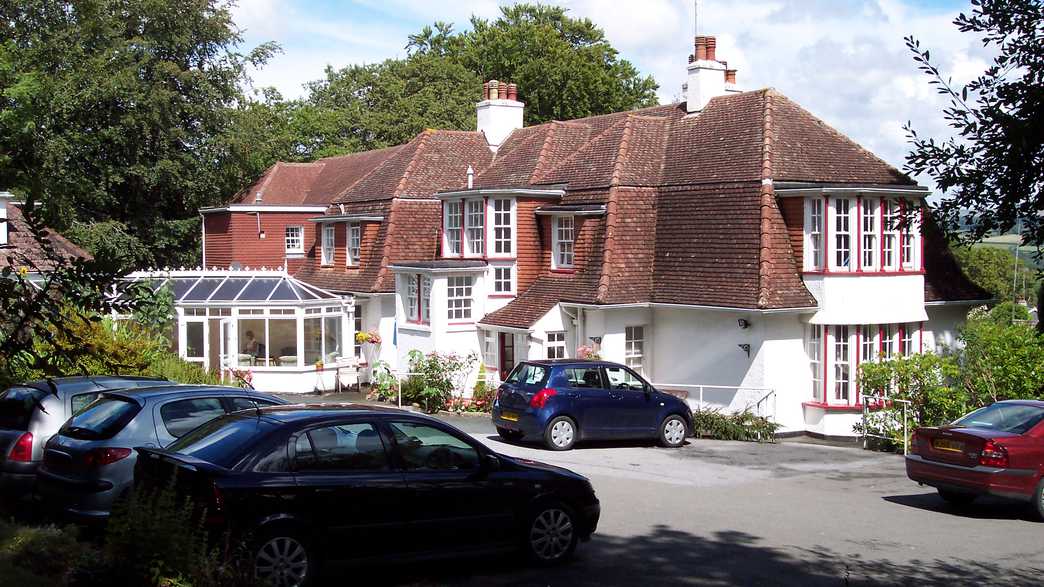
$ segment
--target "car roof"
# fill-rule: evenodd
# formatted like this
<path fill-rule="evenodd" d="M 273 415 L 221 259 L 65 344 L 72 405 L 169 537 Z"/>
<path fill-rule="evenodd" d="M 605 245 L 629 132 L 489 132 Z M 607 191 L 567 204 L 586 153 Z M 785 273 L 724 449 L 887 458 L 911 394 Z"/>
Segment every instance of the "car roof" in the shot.
<path fill-rule="evenodd" d="M 1044 408 L 1044 401 L 1039 400 L 1023 399 L 1015 399 L 1011 400 L 1002 400 L 995 403 L 1007 404 L 1026 405 L 1042 408 Z"/>
<path fill-rule="evenodd" d="M 418 420 L 439 421 L 431 417 L 408 410 L 391 407 L 378 406 L 370 404 L 344 403 L 309 404 L 303 403 L 263 407 L 259 410 L 266 419 L 280 423 L 321 422 L 345 416 L 376 416 L 385 417 L 390 416 L 411 417 Z"/>
<path fill-rule="evenodd" d="M 550 367 L 557 366 L 622 366 L 621 364 L 609 361 L 599 360 L 577 359 L 539 359 L 535 360 L 526 360 L 520 362 Z"/>
<path fill-rule="evenodd" d="M 122 396 L 135 399 L 140 401 L 168 396 L 182 395 L 200 392 L 215 393 L 222 395 L 254 395 L 268 399 L 276 399 L 280 401 L 286 401 L 266 393 L 234 386 L 179 384 L 168 384 L 148 387 L 139 387 L 105 391 L 104 394 L 110 396 Z"/>
<path fill-rule="evenodd" d="M 26 382 L 11 385 L 10 387 L 27 387 L 36 389 L 52 394 L 56 389 L 59 394 L 72 390 L 73 392 L 90 391 L 82 386 L 86 384 L 92 384 L 101 389 L 119 388 L 119 384 L 126 383 L 157 382 L 156 383 L 166 382 L 163 378 L 140 376 L 106 375 L 82 375 L 78 376 L 71 376 L 57 377 Z"/>

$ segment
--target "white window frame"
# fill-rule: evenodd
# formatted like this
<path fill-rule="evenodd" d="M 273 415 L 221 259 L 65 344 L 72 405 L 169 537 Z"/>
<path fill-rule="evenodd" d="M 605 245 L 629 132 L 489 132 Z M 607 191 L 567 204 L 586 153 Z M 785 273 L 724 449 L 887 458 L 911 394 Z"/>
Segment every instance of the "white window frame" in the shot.
<path fill-rule="evenodd" d="M 865 271 L 875 271 L 878 267 L 880 248 L 879 244 L 880 222 L 880 217 L 878 212 L 879 200 L 875 198 L 863 198 L 860 205 L 860 270 Z"/>
<path fill-rule="evenodd" d="M 903 356 L 909 356 L 915 353 L 915 343 L 914 345 L 915 335 L 918 330 L 918 325 L 914 323 L 905 323 L 899 325 L 898 348 L 898 353 Z"/>
<path fill-rule="evenodd" d="M 823 326 L 818 324 L 809 324 L 808 329 L 807 346 L 806 351 L 808 356 L 811 374 L 812 388 L 812 397 L 814 402 L 823 402 L 825 397 L 824 392 L 823 370 L 824 330 Z"/>
<path fill-rule="evenodd" d="M 449 200 L 444 203 L 445 212 L 444 215 L 444 256 L 449 257 L 459 257 L 463 255 L 464 213 L 464 205 L 463 200 Z"/>
<path fill-rule="evenodd" d="M 552 238 L 553 244 L 552 269 L 570 269 L 574 268 L 575 256 L 576 224 L 574 215 L 555 215 L 552 222 Z"/>
<path fill-rule="evenodd" d="M 900 217 L 898 201 L 890 199 L 881 199 L 882 256 L 880 266 L 882 271 L 897 271 L 900 267 L 900 247 L 901 231 L 898 225 Z"/>
<path fill-rule="evenodd" d="M 491 265 L 491 274 L 493 286 L 493 295 L 501 296 L 508 295 L 515 295 L 516 291 L 516 280 L 517 274 L 514 265 L 502 265 Z M 504 271 L 508 271 L 508 279 L 505 281 L 500 274 Z M 505 282 L 507 287 L 504 288 Z"/>
<path fill-rule="evenodd" d="M 322 265 L 327 266 L 334 264 L 336 234 L 335 229 L 335 225 L 331 223 L 324 223 L 322 226 L 321 253 L 322 254 L 321 261 Z"/>
<path fill-rule="evenodd" d="M 447 276 L 447 319 L 451 322 L 469 322 L 473 320 L 473 298 L 474 278 L 470 275 Z"/>
<path fill-rule="evenodd" d="M 516 202 L 514 198 L 490 198 L 488 205 L 490 222 L 487 237 L 490 244 L 489 248 L 488 257 L 495 258 L 514 258 L 516 249 Z M 506 205 L 508 210 L 498 210 L 498 206 Z M 503 224 L 506 218 L 508 224 Z"/>
<path fill-rule="evenodd" d="M 820 197 L 812 197 L 805 200 L 804 261 L 804 270 L 809 271 L 821 271 L 824 267 L 823 263 L 825 215 L 824 198 Z"/>
<path fill-rule="evenodd" d="M 420 321 L 425 324 L 430 324 L 431 320 L 431 305 L 432 277 L 428 275 L 421 275 L 420 282 Z"/>
<path fill-rule="evenodd" d="M 898 349 L 897 339 L 898 335 L 898 329 L 892 324 L 884 324 L 880 326 L 879 343 L 880 355 L 883 360 L 889 360 L 895 356 Z"/>
<path fill-rule="evenodd" d="M 867 362 L 871 363 L 879 361 L 879 344 L 878 340 L 879 332 L 879 326 L 875 325 L 859 325 L 860 333 L 860 350 L 859 363 Z"/>
<path fill-rule="evenodd" d="M 360 223 L 349 223 L 347 228 L 346 251 L 346 265 L 351 266 L 358 266 L 360 263 L 361 249 L 362 227 Z"/>
<path fill-rule="evenodd" d="M 498 332 L 490 330 L 483 330 L 483 359 L 487 374 L 487 378 L 491 377 L 496 377 L 499 372 L 499 339 Z"/>
<path fill-rule="evenodd" d="M 546 331 L 547 341 L 545 347 L 545 352 L 546 358 L 550 360 L 567 358 L 567 348 L 566 341 L 567 335 L 566 331 Z"/>
<path fill-rule="evenodd" d="M 464 203 L 463 211 L 464 215 L 464 228 L 463 232 L 464 238 L 463 249 L 465 256 L 480 257 L 485 256 L 485 225 L 486 207 L 483 199 L 466 199 Z"/>
<path fill-rule="evenodd" d="M 916 202 L 908 200 L 903 200 L 900 207 L 908 221 L 908 225 L 902 228 L 899 243 L 900 266 L 902 271 L 915 271 L 920 269 L 920 245 L 921 231 L 919 217 L 919 207 L 917 213 L 906 211 L 913 209 L 917 206 Z"/>
<path fill-rule="evenodd" d="M 415 274 L 406 274 L 405 299 L 407 321 L 416 323 L 420 321 L 420 303 L 419 280 L 419 275 Z"/>
<path fill-rule="evenodd" d="M 647 329 L 645 325 L 633 325 L 631 326 L 625 326 L 625 343 L 624 364 L 639 374 L 644 375 L 646 370 L 644 368 L 647 355 Z"/>
<path fill-rule="evenodd" d="M 286 225 L 284 233 L 285 252 L 290 253 L 303 254 L 304 250 L 304 227 L 300 225 Z M 296 235 L 291 234 L 294 231 Z"/>
<path fill-rule="evenodd" d="M 831 217 L 833 223 L 831 232 L 830 265 L 832 271 L 845 272 L 854 271 L 853 246 L 853 219 L 855 208 L 852 198 L 832 198 L 829 208 L 832 212 Z"/>
<path fill-rule="evenodd" d="M 832 399 L 834 403 L 843 404 L 852 404 L 854 387 L 852 383 L 853 366 L 855 362 L 852 355 L 851 334 L 851 328 L 847 325 L 836 325 L 832 328 L 833 332 L 833 392 Z"/>

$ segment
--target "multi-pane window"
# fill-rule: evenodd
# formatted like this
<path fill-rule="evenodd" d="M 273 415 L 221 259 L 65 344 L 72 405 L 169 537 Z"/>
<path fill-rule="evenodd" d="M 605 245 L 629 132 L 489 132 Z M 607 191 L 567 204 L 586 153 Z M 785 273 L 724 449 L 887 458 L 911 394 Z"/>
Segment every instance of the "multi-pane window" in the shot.
<path fill-rule="evenodd" d="M 900 324 L 899 349 L 899 353 L 904 356 L 910 356 L 914 351 L 914 336 L 917 330 L 917 326 L 914 324 Z"/>
<path fill-rule="evenodd" d="M 554 259 L 556 268 L 573 268 L 574 258 L 575 222 L 573 216 L 556 216 L 553 223 L 554 235 Z"/>
<path fill-rule="evenodd" d="M 449 201 L 445 203 L 446 209 L 446 224 L 445 229 L 447 254 L 454 255 L 460 255 L 462 251 L 462 226 L 463 216 L 462 211 L 463 203 L 460 201 Z"/>
<path fill-rule="evenodd" d="M 861 362 L 875 362 L 878 358 L 878 348 L 877 341 L 878 327 L 874 325 L 864 325 L 860 327 L 860 342 L 861 346 L 859 358 Z"/>
<path fill-rule="evenodd" d="M 330 265 L 334 263 L 335 240 L 335 225 L 331 224 L 322 224 L 322 241 L 321 245 L 322 253 L 322 265 Z"/>
<path fill-rule="evenodd" d="M 566 358 L 565 333 L 564 331 L 559 331 L 555 332 L 547 332 L 547 343 L 546 350 L 548 359 L 562 359 Z"/>
<path fill-rule="evenodd" d="M 361 225 L 357 223 L 348 225 L 348 250 L 347 263 L 350 265 L 358 265 L 361 251 Z"/>
<path fill-rule="evenodd" d="M 285 249 L 287 253 L 303 253 L 303 226 L 287 226 L 285 229 Z"/>
<path fill-rule="evenodd" d="M 421 310 L 420 308 L 421 321 L 425 323 L 430 323 L 430 306 L 432 283 L 432 277 L 425 275 L 421 276 L 420 298 Z"/>
<path fill-rule="evenodd" d="M 882 257 L 881 261 L 882 269 L 888 270 L 897 268 L 898 254 L 897 250 L 899 235 L 899 210 L 896 201 L 886 199 L 881 201 L 882 219 Z"/>
<path fill-rule="evenodd" d="M 809 251 L 806 255 L 806 268 L 810 270 L 817 270 L 823 268 L 823 239 L 824 217 L 824 201 L 820 198 L 814 198 L 808 201 L 808 247 Z"/>
<path fill-rule="evenodd" d="M 835 200 L 834 211 L 834 251 L 835 257 L 834 264 L 836 269 L 849 269 L 851 262 L 851 200 L 840 198 Z"/>
<path fill-rule="evenodd" d="M 512 240 L 512 200 L 505 198 L 492 199 L 493 205 L 493 235 L 494 253 L 502 255 L 508 255 L 513 253 Z"/>
<path fill-rule="evenodd" d="M 861 268 L 864 270 L 871 270 L 876 268 L 876 263 L 879 249 L 878 244 L 878 215 L 874 200 L 870 199 L 864 199 L 861 203 Z"/>
<path fill-rule="evenodd" d="M 812 383 L 812 396 L 815 401 L 823 401 L 822 361 L 823 341 L 823 325 L 809 325 L 809 330 L 807 354 L 809 358 Z"/>
<path fill-rule="evenodd" d="M 497 332 L 486 330 L 483 335 L 483 360 L 488 369 L 492 369 L 493 374 L 497 371 Z"/>
<path fill-rule="evenodd" d="M 627 326 L 625 329 L 625 365 L 639 373 L 643 373 L 644 349 L 645 336 L 644 335 L 644 326 Z"/>
<path fill-rule="evenodd" d="M 848 403 L 849 399 L 850 384 L 849 380 L 850 374 L 849 326 L 837 325 L 834 329 L 834 399 Z"/>
<path fill-rule="evenodd" d="M 406 275 L 406 299 L 407 315 L 409 320 L 414 322 L 419 321 L 420 313 L 420 298 L 418 289 L 419 281 L 418 276 L 414 275 Z"/>
<path fill-rule="evenodd" d="M 493 268 L 494 278 L 494 293 L 499 294 L 510 294 L 514 292 L 513 281 L 513 269 L 509 266 L 496 266 Z"/>
<path fill-rule="evenodd" d="M 484 254 L 485 207 L 483 199 L 472 199 L 465 202 L 466 209 L 465 219 L 466 227 L 466 240 L 467 254 L 475 256 L 480 256 Z"/>
<path fill-rule="evenodd" d="M 884 360 L 891 359 L 895 353 L 895 338 L 896 330 L 894 326 L 889 324 L 880 326 L 880 355 Z"/>
<path fill-rule="evenodd" d="M 905 201 L 902 204 L 902 209 L 908 214 L 906 223 L 902 228 L 900 239 L 900 260 L 902 268 L 908 270 L 917 268 L 915 264 L 915 245 L 916 227 L 910 215 L 910 211 L 911 205 Z"/>
<path fill-rule="evenodd" d="M 448 320 L 470 320 L 472 316 L 472 277 L 468 276 L 452 276 L 447 279 L 447 298 Z"/>
<path fill-rule="evenodd" d="M 358 333 L 363 331 L 363 326 L 362 307 L 358 303 L 355 307 L 354 316 L 354 332 Z M 352 336 L 354 356 L 358 358 L 363 358 L 362 345 L 354 336 Z"/>

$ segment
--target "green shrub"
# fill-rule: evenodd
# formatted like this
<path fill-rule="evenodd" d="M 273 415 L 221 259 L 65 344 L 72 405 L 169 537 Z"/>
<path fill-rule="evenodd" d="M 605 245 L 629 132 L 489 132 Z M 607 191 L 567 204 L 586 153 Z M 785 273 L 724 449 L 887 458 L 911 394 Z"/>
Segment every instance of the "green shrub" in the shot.
<path fill-rule="evenodd" d="M 737 413 L 723 413 L 717 409 L 693 410 L 693 432 L 698 438 L 707 436 L 722 440 L 730 440 L 764 442 L 775 442 L 775 433 L 781 426 L 763 417 L 758 416 L 747 410 Z"/>
<path fill-rule="evenodd" d="M 89 553 L 97 555 L 90 546 L 77 540 L 77 531 L 73 528 L 60 528 L 53 526 L 30 527 L 0 524 L 0 558 L 5 559 L 13 566 L 40 577 L 48 578 L 57 583 L 82 555 Z"/>
<path fill-rule="evenodd" d="M 180 383 L 187 384 L 218 385 L 222 383 L 218 374 L 206 371 L 199 364 L 187 362 L 173 353 L 162 353 L 144 370 L 143 375 L 162 378 Z"/>
<path fill-rule="evenodd" d="M 463 358 L 455 353 L 446 354 L 435 352 L 425 354 L 414 349 L 408 354 L 411 373 L 415 374 L 423 381 L 423 387 L 420 391 L 418 403 L 429 413 L 435 413 L 450 405 L 453 392 L 461 387 L 477 357 L 473 352 Z"/>

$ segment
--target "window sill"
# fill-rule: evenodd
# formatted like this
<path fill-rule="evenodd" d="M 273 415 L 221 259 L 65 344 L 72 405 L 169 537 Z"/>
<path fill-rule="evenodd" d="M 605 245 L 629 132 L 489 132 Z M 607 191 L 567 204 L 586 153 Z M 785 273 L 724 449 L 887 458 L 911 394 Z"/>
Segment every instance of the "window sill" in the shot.
<path fill-rule="evenodd" d="M 843 405 L 837 404 L 829 404 L 821 402 L 810 401 L 801 403 L 805 407 L 820 409 L 829 412 L 860 412 L 864 409 L 862 404 Z"/>
<path fill-rule="evenodd" d="M 551 273 L 564 274 L 576 274 L 576 268 L 551 268 L 550 271 Z"/>
<path fill-rule="evenodd" d="M 517 295 L 513 293 L 508 294 L 504 293 L 497 294 L 490 294 L 488 297 L 491 299 L 512 299 L 517 297 Z"/>
<path fill-rule="evenodd" d="M 431 325 L 429 324 L 417 322 L 407 322 L 398 328 L 401 330 L 408 331 L 422 332 L 427 333 L 431 333 Z"/>
<path fill-rule="evenodd" d="M 285 255 L 287 259 L 302 259 L 306 256 L 303 251 L 286 251 Z"/>
<path fill-rule="evenodd" d="M 923 275 L 927 272 L 923 270 L 899 270 L 877 271 L 864 271 L 860 270 L 856 271 L 820 270 L 803 271 L 803 275 L 845 276 L 887 276 L 910 275 Z"/>

